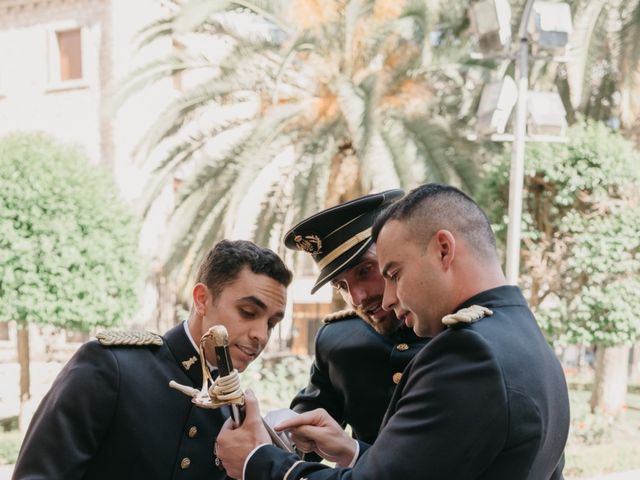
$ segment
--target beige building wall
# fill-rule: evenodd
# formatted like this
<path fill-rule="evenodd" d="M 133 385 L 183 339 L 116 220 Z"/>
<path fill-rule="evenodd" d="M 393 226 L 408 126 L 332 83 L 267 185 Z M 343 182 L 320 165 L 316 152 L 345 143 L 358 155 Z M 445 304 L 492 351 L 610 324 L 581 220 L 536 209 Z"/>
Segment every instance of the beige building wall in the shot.
<path fill-rule="evenodd" d="M 135 37 L 141 28 L 163 13 L 163 8 L 159 0 L 0 0 L 0 136 L 15 132 L 43 131 L 66 143 L 76 144 L 84 150 L 92 163 L 107 165 L 112 171 L 124 199 L 136 209 L 136 201 L 141 195 L 148 173 L 148 167 L 142 167 L 140 161 L 134 161 L 133 151 L 136 144 L 164 106 L 175 94 L 171 80 L 146 88 L 117 110 L 111 100 L 117 87 L 126 74 L 146 60 L 172 48 L 169 43 L 158 42 L 140 51 L 136 48 Z M 59 56 L 57 48 L 56 32 L 80 28 L 82 51 L 82 79 L 58 82 Z M 57 357 L 59 352 L 67 350 L 68 338 L 64 332 L 56 332 L 49 328 L 31 327 L 32 357 L 37 360 Z M 154 218 L 144 226 L 141 251 L 151 257 L 158 246 L 166 212 L 172 207 L 170 199 L 158 205 Z M 0 340 L 0 361 L 11 361 L 15 354 L 15 326 L 11 324 Z M 140 311 L 138 323 L 148 321 L 154 314 L 153 308 Z M 148 288 L 144 304 L 153 304 L 155 292 Z"/>

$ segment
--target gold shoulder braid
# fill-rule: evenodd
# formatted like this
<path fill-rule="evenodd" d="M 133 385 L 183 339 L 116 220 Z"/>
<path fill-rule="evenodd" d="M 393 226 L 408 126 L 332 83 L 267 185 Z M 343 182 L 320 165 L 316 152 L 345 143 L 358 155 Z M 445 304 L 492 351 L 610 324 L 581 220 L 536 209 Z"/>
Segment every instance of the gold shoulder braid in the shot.
<path fill-rule="evenodd" d="M 108 346 L 114 346 L 121 345 L 134 346 L 155 345 L 160 346 L 163 344 L 163 340 L 160 335 L 146 331 L 135 331 L 109 330 L 108 331 L 100 332 L 96 335 L 97 340 L 103 345 Z"/>
<path fill-rule="evenodd" d="M 463 323 L 470 324 L 486 316 L 492 315 L 493 311 L 485 307 L 476 305 L 474 305 L 462 309 L 452 314 L 447 315 L 442 318 L 442 323 L 447 326 Z"/>
<path fill-rule="evenodd" d="M 346 309 L 348 310 L 343 310 L 332 313 L 326 316 L 321 321 L 326 324 L 352 317 L 356 317 L 357 315 L 356 311 L 351 309 Z"/>

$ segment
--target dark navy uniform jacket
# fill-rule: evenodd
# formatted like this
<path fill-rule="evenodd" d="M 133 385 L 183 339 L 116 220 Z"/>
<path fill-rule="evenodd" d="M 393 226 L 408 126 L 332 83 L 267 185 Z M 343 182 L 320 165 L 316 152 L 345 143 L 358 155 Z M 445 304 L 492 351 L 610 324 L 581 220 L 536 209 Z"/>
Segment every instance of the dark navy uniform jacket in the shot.
<path fill-rule="evenodd" d="M 427 339 L 417 337 L 412 330 L 404 327 L 392 336 L 379 335 L 368 323 L 354 315 L 322 325 L 316 337 L 315 359 L 311 369 L 309 384 L 292 400 L 291 407 L 294 411 L 301 412 L 323 407 L 340 425 L 350 424 L 355 438 L 371 444 L 376 439 L 381 423 L 396 385 L 399 381 L 406 366 L 413 357 L 426 343 Z"/>
<path fill-rule="evenodd" d="M 519 289 L 512 286 L 503 286 L 482 293 L 466 301 L 460 309 L 474 304 L 489 307 L 495 313 L 474 323 L 449 328 L 432 339 L 411 362 L 395 392 L 378 438 L 369 449 L 362 444 L 361 454 L 354 468 L 332 468 L 318 463 L 298 462 L 297 458 L 271 445 L 260 447 L 248 461 L 245 474 L 246 480 L 269 479 L 365 479 L 386 480 L 441 479 L 542 480 L 562 478 L 563 454 L 569 428 L 569 406 L 566 382 L 560 364 L 542 334 Z"/>
<path fill-rule="evenodd" d="M 103 346 L 95 340 L 83 345 L 60 373 L 34 415 L 23 443 L 14 472 L 13 480 L 115 480 L 221 479 L 226 477 L 214 466 L 213 443 L 228 413 L 218 410 L 205 410 L 193 405 L 189 397 L 167 386 L 171 380 L 198 388 L 202 385 L 201 365 L 193 347 L 181 323 L 166 333 L 163 346 Z"/>

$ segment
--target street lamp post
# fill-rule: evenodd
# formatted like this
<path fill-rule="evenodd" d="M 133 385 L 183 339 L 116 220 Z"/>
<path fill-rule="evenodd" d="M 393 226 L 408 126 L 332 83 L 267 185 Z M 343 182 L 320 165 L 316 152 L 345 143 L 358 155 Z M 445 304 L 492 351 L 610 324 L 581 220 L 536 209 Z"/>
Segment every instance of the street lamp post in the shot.
<path fill-rule="evenodd" d="M 507 282 L 514 285 L 518 283 L 519 274 L 524 173 L 525 142 L 528 137 L 532 141 L 558 142 L 567 140 L 562 137 L 566 124 L 564 117 L 558 119 L 557 114 L 564 111 L 561 100 L 536 92 L 536 104 L 528 106 L 528 67 L 530 46 L 557 53 L 565 50 L 571 28 L 571 15 L 569 5 L 562 2 L 527 0 L 520 20 L 518 32 L 518 48 L 513 58 L 508 52 L 506 57 L 515 59 L 516 79 L 515 85 L 506 75 L 502 81 L 487 85 L 483 91 L 479 108 L 480 117 L 476 123 L 476 131 L 480 136 L 496 141 L 513 141 L 509 188 L 508 219 L 505 274 Z M 511 12 L 508 0 L 479 0 L 471 4 L 469 11 L 472 27 L 479 36 L 479 46 L 482 54 L 475 58 L 490 58 L 492 51 L 504 52 L 509 49 Z M 504 135 L 505 120 L 515 102 L 516 108 L 512 120 L 513 135 Z M 533 129 L 527 137 L 527 125 L 528 121 Z M 566 61 L 558 57 L 553 56 L 554 61 Z M 534 116 L 530 119 L 528 113 L 530 108 Z M 548 116 L 549 110 L 554 111 L 556 115 Z"/>
<path fill-rule="evenodd" d="M 517 284 L 519 275 L 521 232 L 521 219 L 524 176 L 524 163 L 527 109 L 528 75 L 529 46 L 527 28 L 534 0 L 528 0 L 521 18 L 518 35 L 519 43 L 519 50 L 516 60 L 516 65 L 518 93 L 514 121 L 514 137 L 509 187 L 508 219 L 506 262 L 506 279 L 509 284 Z"/>

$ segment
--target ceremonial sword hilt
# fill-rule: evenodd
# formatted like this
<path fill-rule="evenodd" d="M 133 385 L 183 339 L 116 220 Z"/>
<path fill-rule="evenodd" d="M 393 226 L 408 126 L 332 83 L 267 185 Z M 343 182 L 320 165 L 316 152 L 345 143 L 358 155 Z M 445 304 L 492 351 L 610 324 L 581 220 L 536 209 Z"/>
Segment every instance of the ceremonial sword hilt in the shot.
<path fill-rule="evenodd" d="M 170 380 L 169 386 L 191 397 L 194 404 L 198 407 L 212 409 L 219 408 L 225 405 L 230 405 L 232 418 L 236 425 L 240 425 L 244 419 L 244 394 L 240 386 L 238 371 L 233 368 L 228 343 L 228 334 L 226 328 L 222 325 L 214 325 L 201 338 L 199 349 L 203 380 L 203 384 L 200 390 Z M 206 365 L 205 353 L 205 343 L 209 340 L 213 340 L 219 377 L 214 381 L 209 370 Z M 269 424 L 263 418 L 262 421 L 273 443 L 280 448 L 292 452 L 291 448 L 284 443 Z"/>
<path fill-rule="evenodd" d="M 243 420 L 242 406 L 244 402 L 244 394 L 240 387 L 238 372 L 233 367 L 228 345 L 228 334 L 225 327 L 221 325 L 217 325 L 210 328 L 200 339 L 199 352 L 203 383 L 200 390 L 171 380 L 169 386 L 191 397 L 194 404 L 202 408 L 214 409 L 227 405 L 231 406 L 233 419 L 239 425 Z M 215 382 L 207 366 L 205 351 L 205 345 L 208 340 L 213 340 L 219 375 Z"/>

